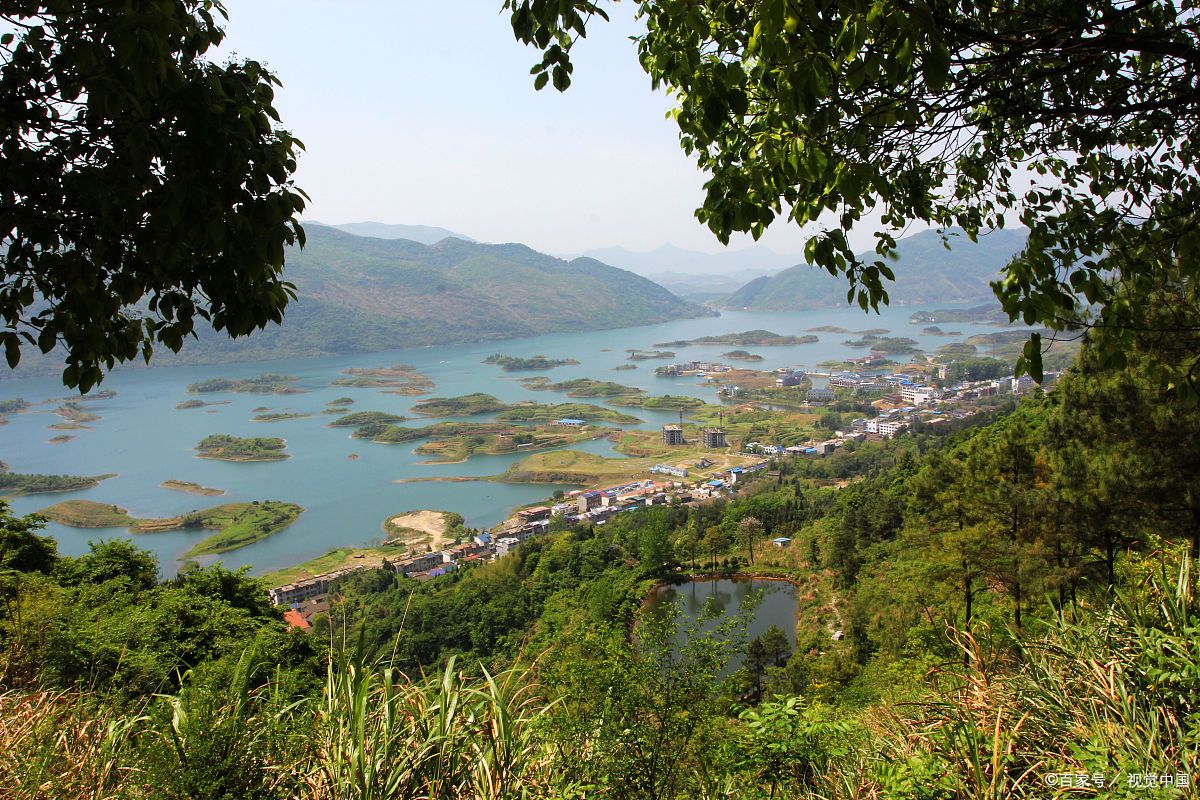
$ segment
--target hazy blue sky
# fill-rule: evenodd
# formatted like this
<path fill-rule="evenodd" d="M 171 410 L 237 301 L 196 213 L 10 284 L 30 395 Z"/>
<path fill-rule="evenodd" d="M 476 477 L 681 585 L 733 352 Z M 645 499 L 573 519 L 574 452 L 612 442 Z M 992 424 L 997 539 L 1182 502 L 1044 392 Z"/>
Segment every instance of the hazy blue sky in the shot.
<path fill-rule="evenodd" d="M 652 92 L 629 37 L 637 31 L 631 3 L 619 4 L 611 24 L 598 23 L 576 50 L 575 84 L 563 95 L 551 89 L 535 92 L 528 72 L 537 54 L 515 42 L 498 0 L 228 0 L 228 50 L 266 63 L 285 83 L 276 103 L 287 126 L 308 146 L 296 180 L 313 198 L 306 217 L 331 223 L 369 220 L 448 227 L 485 241 L 521 241 L 543 251 L 563 254 L 611 244 L 647 250 L 666 242 L 711 252 L 720 248 L 714 237 L 694 219 L 704 177 L 679 149 L 675 125 L 663 117 L 670 104 L 665 94 Z M 801 252 L 804 234 L 794 226 L 778 222 L 762 241 L 779 252 Z"/>

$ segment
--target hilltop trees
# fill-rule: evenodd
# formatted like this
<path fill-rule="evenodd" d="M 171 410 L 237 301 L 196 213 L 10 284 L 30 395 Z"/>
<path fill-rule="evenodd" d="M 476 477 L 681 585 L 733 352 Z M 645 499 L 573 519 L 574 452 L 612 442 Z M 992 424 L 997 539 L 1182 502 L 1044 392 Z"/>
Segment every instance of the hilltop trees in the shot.
<path fill-rule="evenodd" d="M 807 242 L 806 258 L 849 281 L 849 299 L 868 309 L 886 301 L 894 235 L 914 224 L 961 229 L 972 238 L 1016 218 L 1030 230 L 1028 245 L 993 288 L 1011 317 L 1060 331 L 1088 328 L 1100 363 L 1118 368 L 1136 338 L 1196 335 L 1194 322 L 1174 309 L 1195 309 L 1200 271 L 1200 184 L 1194 171 L 1200 151 L 1200 96 L 1195 89 L 1200 60 L 1200 10 L 1192 2 L 1101 0 L 982 4 L 949 0 L 813 3 L 668 0 L 636 3 L 647 32 L 638 40 L 641 63 L 655 84 L 672 92 L 682 148 L 710 175 L 698 217 L 725 243 L 735 231 L 759 236 L 780 215 L 799 225 L 829 225 Z M 570 50 L 594 16 L 605 18 L 605 3 L 594 0 L 505 0 L 516 38 L 543 51 L 534 84 L 565 90 L 571 82 Z M 1194 398 L 1200 386 L 1200 349 L 1176 346 L 1157 351 L 1158 382 Z M 876 215 L 887 229 L 876 233 L 876 260 L 856 258 L 847 233 Z M 1040 379 L 1040 338 L 1033 335 L 1022 364 Z"/>
<path fill-rule="evenodd" d="M 149 359 L 156 343 L 178 351 L 199 320 L 236 337 L 279 321 L 293 291 L 281 278 L 285 245 L 304 242 L 297 218 L 306 198 L 290 181 L 302 144 L 281 127 L 273 102 L 278 80 L 254 60 L 215 65 L 205 55 L 222 41 L 223 6 L 211 0 L 156 0 L 125 5 L 119 13 L 95 0 L 40 4 L 1 0 L 0 53 L 0 235 L 6 242 L 0 261 L 0 340 L 10 367 L 32 346 L 44 353 L 61 344 L 67 354 L 63 382 L 84 391 L 101 380 L 103 369 L 140 356 Z"/>

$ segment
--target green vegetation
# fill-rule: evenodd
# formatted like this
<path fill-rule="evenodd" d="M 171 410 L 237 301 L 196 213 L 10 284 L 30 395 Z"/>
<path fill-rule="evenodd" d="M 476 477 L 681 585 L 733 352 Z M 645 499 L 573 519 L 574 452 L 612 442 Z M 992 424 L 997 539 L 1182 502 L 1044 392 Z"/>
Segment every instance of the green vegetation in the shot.
<path fill-rule="evenodd" d="M 527 389 L 566 392 L 569 397 L 615 397 L 642 393 L 642 389 L 608 381 L 601 381 L 590 378 L 582 378 L 553 383 L 542 376 L 521 382 Z"/>
<path fill-rule="evenodd" d="M 225 494 L 224 490 L 206 487 L 194 482 L 169 479 L 160 484 L 160 487 L 172 490 L 179 491 L 206 496 L 217 496 Z"/>
<path fill-rule="evenodd" d="M 346 406 L 354 404 L 354 399 L 349 397 L 343 396 L 327 402 L 326 406 Z"/>
<path fill-rule="evenodd" d="M 642 408 L 649 410 L 690 411 L 706 406 L 705 400 L 689 396 L 658 395 L 658 396 L 631 395 L 616 397 L 607 401 L 614 405 Z"/>
<path fill-rule="evenodd" d="M 216 532 L 191 547 L 185 557 L 218 554 L 249 545 L 275 534 L 292 524 L 304 510 L 298 505 L 276 501 L 231 503 L 174 517 L 158 519 L 137 519 L 128 515 L 127 510 L 116 505 L 83 500 L 70 500 L 42 509 L 39 514 L 61 524 L 82 528 L 127 528 L 136 533 L 152 533 L 193 528 L 211 529 Z"/>
<path fill-rule="evenodd" d="M 627 361 L 634 361 L 671 359 L 677 356 L 675 352 L 667 350 L 643 350 L 633 349 L 628 351 Z"/>
<path fill-rule="evenodd" d="M 962 335 L 961 331 L 944 331 L 938 326 L 934 325 L 923 328 L 922 333 L 929 335 L 956 337 Z"/>
<path fill-rule="evenodd" d="M 590 404 L 572 403 L 549 404 L 529 403 L 520 403 L 504 408 L 506 409 L 497 415 L 497 419 L 513 422 L 547 422 L 565 418 L 573 418 L 596 422 L 605 422 L 613 424 L 633 424 L 641 421 L 639 418 L 610 409 Z"/>
<path fill-rule="evenodd" d="M 340 417 L 328 424 L 333 427 L 355 427 L 373 424 L 390 424 L 407 421 L 408 417 L 385 412 L 369 411 L 355 412 Z"/>
<path fill-rule="evenodd" d="M 612 368 L 612 371 L 624 371 L 637 369 L 637 364 L 621 364 Z"/>
<path fill-rule="evenodd" d="M 873 335 L 864 335 L 861 339 L 843 341 L 844 345 L 852 347 L 868 347 L 874 352 L 893 354 L 905 354 L 918 352 L 917 341 L 907 337 L 885 337 Z"/>
<path fill-rule="evenodd" d="M 91 476 L 21 474 L 9 472 L 5 469 L 0 469 L 0 495 L 10 496 L 43 493 L 68 492 L 92 488 L 109 478 L 116 477 L 116 473 Z"/>
<path fill-rule="evenodd" d="M 37 513 L 55 522 L 73 527 L 86 528 L 126 528 L 134 526 L 138 521 L 128 515 L 127 510 L 116 505 L 84 500 L 70 500 L 61 502 L 41 510 Z"/>
<path fill-rule="evenodd" d="M 275 413 L 263 413 L 257 414 L 252 417 L 252 421 L 259 422 L 273 422 L 307 418 L 314 415 L 310 413 L 294 412 L 277 412 Z"/>
<path fill-rule="evenodd" d="M 930 311 L 917 311 L 910 315 L 909 322 L 913 324 L 961 322 L 1007 325 L 1009 321 L 1008 316 L 998 304 L 990 303 L 963 309 L 941 309 Z"/>
<path fill-rule="evenodd" d="M 247 503 L 231 503 L 185 515 L 181 519 L 181 528 L 199 527 L 213 529 L 215 533 L 192 546 L 185 556 L 216 555 L 258 542 L 281 531 L 292 524 L 304 510 L 300 505 L 276 501 L 254 501 Z"/>
<path fill-rule="evenodd" d="M 69 442 L 75 438 L 73 435 L 63 434 L 56 435 L 47 440 L 49 443 L 56 444 Z"/>
<path fill-rule="evenodd" d="M 5 400 L 0 401 L 0 424 L 6 421 L 5 417 L 10 414 L 21 412 L 32 405 L 19 397 L 15 399 Z"/>
<path fill-rule="evenodd" d="M 288 455 L 283 452 L 287 444 L 282 438 L 268 438 L 258 437 L 244 438 L 223 434 L 214 434 L 203 439 L 196 447 L 202 457 L 230 461 L 271 461 L 287 459 Z"/>
<path fill-rule="evenodd" d="M 425 416 L 447 417 L 456 416 L 470 416 L 487 413 L 492 413 L 506 409 L 508 406 L 491 395 L 483 393 L 475 393 L 456 397 L 444 398 L 431 398 L 420 401 L 413 406 L 412 411 Z"/>
<path fill-rule="evenodd" d="M 369 368 L 349 368 L 341 371 L 351 377 L 335 379 L 331 385 L 365 388 L 389 388 L 389 393 L 405 395 L 417 395 L 426 393 L 435 387 L 435 383 L 410 364 L 398 364 L 391 367 Z"/>
<path fill-rule="evenodd" d="M 33 716 L 35 692 L 65 692 L 38 722 L 56 735 L 33 737 L 27 724 L 5 726 L 0 745 L 28 771 L 62 780 L 106 762 L 125 796 L 146 784 L 219 785 L 236 797 L 269 784 L 283 797 L 361 796 L 354 757 L 420 769 L 424 731 L 436 721 L 441 768 L 483 769 L 489 734 L 521 742 L 499 774 L 506 791 L 536 786 L 540 796 L 570 796 L 575 786 L 632 787 L 624 797 L 693 798 L 717 781 L 724 797 L 821 800 L 852 786 L 877 798 L 976 798 L 982 779 L 990 797 L 1044 797 L 1044 774 L 1102 774 L 1119 786 L 1149 760 L 1191 775 L 1200 765 L 1192 735 L 1197 726 L 1194 629 L 1200 624 L 1200 583 L 1188 551 L 1200 551 L 1200 471 L 1190 431 L 1200 411 L 1169 396 L 1135 359 L 1126 374 L 1105 374 L 1089 354 L 1048 396 L 1032 396 L 1004 413 L 914 430 L 887 442 L 849 444 L 825 458 L 781 459 L 730 497 L 617 514 L 602 525 L 567 526 L 561 518 L 507 557 L 421 583 L 382 569 L 363 569 L 335 584 L 330 612 L 313 617 L 314 635 L 282 637 L 277 613 L 265 609 L 261 584 L 234 573 L 201 570 L 159 586 L 153 561 L 124 542 L 100 543 L 79 559 L 58 559 L 32 518 L 0 517 L 0 545 L 9 603 L 0 607 L 0 645 L 12 688 L 0 698 L 6 720 Z M 709 634 L 673 615 L 645 616 L 641 601 L 657 583 L 696 573 L 773 575 L 797 584 L 796 645 L 778 630 L 750 639 L 739 616 Z M 503 478 L 613 483 L 662 459 L 654 431 L 624 431 L 647 455 L 621 460 L 562 450 L 530 456 Z M 434 709 L 456 697 L 502 702 L 507 722 L 488 733 L 471 718 Z M 805 427 L 800 417 L 730 410 L 727 426 Z M 328 553 L 319 567 L 382 563 L 385 550 Z M 82 721 L 124 738 L 116 749 L 68 738 Z M 261 653 L 265 666 L 243 699 L 234 676 Z M 446 786 L 421 780 L 412 792 L 442 797 Z M 702 451 L 672 448 L 679 460 L 694 460 Z M 408 684 L 399 675 L 433 675 L 429 683 Z M 208 759 L 214 739 L 223 745 L 221 758 Z M 792 539 L 789 548 L 769 546 L 778 535 Z M 708 453 L 726 466 L 738 456 Z"/>
<path fill-rule="evenodd" d="M 500 365 L 504 371 L 546 370 L 561 366 L 578 364 L 578 360 L 570 359 L 550 359 L 542 355 L 537 355 L 528 358 L 516 357 L 499 354 L 493 354 L 485 359 L 483 363 Z"/>
<path fill-rule="evenodd" d="M 191 399 L 182 401 L 175 406 L 176 410 L 185 410 L 204 407 L 214 405 L 229 404 L 230 401 L 207 401 L 196 399 Z"/>
<path fill-rule="evenodd" d="M 749 361 L 754 362 L 759 362 L 764 360 L 763 356 L 749 352 L 745 350 L 738 349 L 738 350 L 729 351 L 722 354 L 722 357 L 733 360 Z"/>
<path fill-rule="evenodd" d="M 226 392 L 261 394 L 296 394 L 305 391 L 293 385 L 299 379 L 294 376 L 267 373 L 251 378 L 216 378 L 192 383 L 187 386 L 188 393 L 199 394 Z"/>
<path fill-rule="evenodd" d="M 671 342 L 655 343 L 654 347 L 682 347 L 694 345 L 717 345 L 722 344 L 744 346 L 763 346 L 802 345 L 820 341 L 816 335 L 780 335 L 767 330 L 757 329 L 749 331 L 700 337 L 692 340 L 680 340 Z"/>

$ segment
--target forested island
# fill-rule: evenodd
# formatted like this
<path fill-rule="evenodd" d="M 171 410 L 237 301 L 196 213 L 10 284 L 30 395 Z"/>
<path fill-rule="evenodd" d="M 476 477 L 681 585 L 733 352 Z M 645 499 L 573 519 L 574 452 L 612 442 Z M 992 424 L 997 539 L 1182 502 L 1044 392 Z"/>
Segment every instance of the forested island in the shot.
<path fill-rule="evenodd" d="M 194 482 L 172 479 L 168 479 L 160 484 L 160 487 L 167 489 L 205 496 L 219 496 L 225 494 L 225 490 L 206 487 Z"/>
<path fill-rule="evenodd" d="M 295 376 L 269 373 L 250 378 L 215 378 L 192 383 L 187 386 L 187 392 L 195 394 L 203 394 L 225 392 L 260 394 L 278 394 L 282 395 L 303 393 L 304 390 L 294 385 L 299 379 Z"/>
<path fill-rule="evenodd" d="M 648 350 L 632 349 L 628 351 L 627 360 L 632 361 L 657 360 L 662 360 L 674 358 L 677 354 L 673 351 L 665 350 Z"/>
<path fill-rule="evenodd" d="M 576 403 L 543 404 L 528 402 L 524 402 L 509 406 L 497 415 L 498 419 L 516 422 L 548 422 L 564 418 L 616 424 L 631 424 L 642 422 L 639 418 L 597 405 Z"/>
<path fill-rule="evenodd" d="M 576 365 L 581 363 L 574 359 L 550 359 L 543 355 L 537 355 L 526 358 L 497 354 L 493 354 L 485 359 L 482 363 L 499 365 L 505 371 L 518 371 L 547 370 L 566 365 Z"/>
<path fill-rule="evenodd" d="M 457 397 L 441 398 L 431 398 L 420 401 L 411 408 L 413 412 L 424 416 L 437 417 L 470 416 L 501 411 L 508 406 L 490 394 L 482 393 L 474 393 Z"/>
<path fill-rule="evenodd" d="M 116 476 L 116 473 L 88 476 L 25 474 L 14 473 L 2 468 L 0 472 L 0 495 L 7 495 L 11 496 L 44 493 L 69 492 L 92 488 L 99 485 L 103 481 Z"/>
<path fill-rule="evenodd" d="M 1009 317 L 1000 306 L 994 303 L 989 303 L 962 309 L 941 309 L 929 311 L 918 311 L 911 314 L 908 321 L 912 324 L 929 324 L 955 322 L 980 323 L 1006 325 L 1010 323 Z"/>
<path fill-rule="evenodd" d="M 222 405 L 231 403 L 227 400 L 213 401 L 207 401 L 196 399 L 191 399 L 182 401 L 175 406 L 176 410 L 186 410 L 215 405 Z"/>
<path fill-rule="evenodd" d="M 717 345 L 721 344 L 743 346 L 776 346 L 809 344 L 819 341 L 819 337 L 812 335 L 780 335 L 767 330 L 757 329 L 749 331 L 700 337 L 695 339 L 656 343 L 654 347 L 683 347 L 695 345 Z"/>
<path fill-rule="evenodd" d="M 570 427 L 553 424 L 520 424 L 503 420 L 488 422 L 456 422 L 446 421 L 420 427 L 406 427 L 378 420 L 360 422 L 352 434 L 352 438 L 365 439 L 380 444 L 395 444 L 427 440 L 415 449 L 417 453 L 431 456 L 440 461 L 462 461 L 476 454 L 496 455 L 523 450 L 537 450 L 585 441 L 602 436 L 607 430 L 588 425 Z"/>
<path fill-rule="evenodd" d="M 435 388 L 434 382 L 410 364 L 398 364 L 390 367 L 368 368 L 349 368 L 341 371 L 348 377 L 335 379 L 330 385 L 363 388 L 386 388 L 389 393 L 401 395 L 418 395 L 426 393 Z M 340 398 L 344 401 L 354 402 L 349 398 Z M 335 401 L 330 405 L 343 405 Z"/>
<path fill-rule="evenodd" d="M 672 411 L 683 410 L 693 410 L 705 406 L 706 402 L 702 399 L 690 396 L 677 396 L 667 395 L 649 396 L 648 395 L 624 395 L 612 398 L 608 402 L 614 405 L 642 408 L 649 410 L 668 410 Z"/>
<path fill-rule="evenodd" d="M 409 417 L 386 412 L 368 411 L 348 413 L 329 423 L 330 427 L 357 427 L 372 424 L 393 424 L 407 421 Z"/>
<path fill-rule="evenodd" d="M 237 437 L 225 434 L 215 434 L 207 437 L 197 444 L 195 449 L 199 451 L 199 457 L 238 462 L 271 461 L 283 460 L 289 457 L 284 451 L 286 447 L 285 439 L 272 437 Z"/>
<path fill-rule="evenodd" d="M 552 382 L 543 376 L 523 380 L 522 385 L 529 389 L 564 392 L 571 397 L 611 397 L 639 394 L 645 390 L 609 381 L 601 381 L 590 378 L 581 378 L 558 382 Z"/>
<path fill-rule="evenodd" d="M 764 360 L 763 356 L 749 352 L 745 350 L 738 349 L 723 353 L 722 357 L 727 359 L 754 362 L 760 362 Z"/>

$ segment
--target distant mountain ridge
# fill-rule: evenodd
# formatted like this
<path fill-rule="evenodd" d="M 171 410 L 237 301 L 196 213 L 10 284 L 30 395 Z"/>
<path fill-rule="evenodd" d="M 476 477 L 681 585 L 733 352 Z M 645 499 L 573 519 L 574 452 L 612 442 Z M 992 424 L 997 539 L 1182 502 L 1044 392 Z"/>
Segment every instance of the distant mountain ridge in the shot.
<path fill-rule="evenodd" d="M 332 225 L 316 222 L 306 222 L 307 226 L 321 225 L 327 227 L 332 227 L 359 236 L 387 239 L 405 239 L 429 245 L 435 244 L 446 238 L 455 238 L 470 242 L 476 242 L 477 240 L 464 234 L 434 226 L 395 224 L 367 221 Z"/>
<path fill-rule="evenodd" d="M 896 276 L 895 282 L 885 284 L 892 305 L 939 302 L 944 303 L 969 302 L 993 297 L 990 285 L 1010 259 L 1024 247 L 1028 232 L 1021 229 L 994 231 L 982 236 L 974 244 L 959 232 L 951 232 L 951 250 L 946 250 L 936 231 L 924 231 L 898 241 L 899 260 L 889 263 Z M 801 264 L 775 274 L 754 279 L 726 298 L 713 304 L 723 308 L 765 311 L 783 311 L 845 306 L 848 286 L 844 278 L 836 278 L 820 267 Z M 865 256 L 868 260 L 875 255 L 872 251 Z"/>
<path fill-rule="evenodd" d="M 675 278 L 691 275 L 718 276 L 741 271 L 775 272 L 793 266 L 799 259 L 797 255 L 779 254 L 760 244 L 737 250 L 728 250 L 716 253 L 707 253 L 683 249 L 670 244 L 665 244 L 651 251 L 632 251 L 619 246 L 589 250 L 581 254 L 647 277 L 655 278 L 668 274 Z"/>
<path fill-rule="evenodd" d="M 711 310 L 683 300 L 650 280 L 585 257 L 566 262 L 519 244 L 481 244 L 448 237 L 431 246 L 407 239 L 387 239 L 357 236 L 325 225 L 308 225 L 306 247 L 288 249 L 284 277 L 295 284 L 299 298 L 288 305 L 283 323 L 235 340 L 206 328 L 177 355 L 158 347 L 154 365 L 214 363 L 365 352 L 406 347 L 487 341 L 556 333 L 619 328 L 715 314 Z M 62 370 L 62 353 L 40 358 L 29 352 L 14 377 Z"/>

